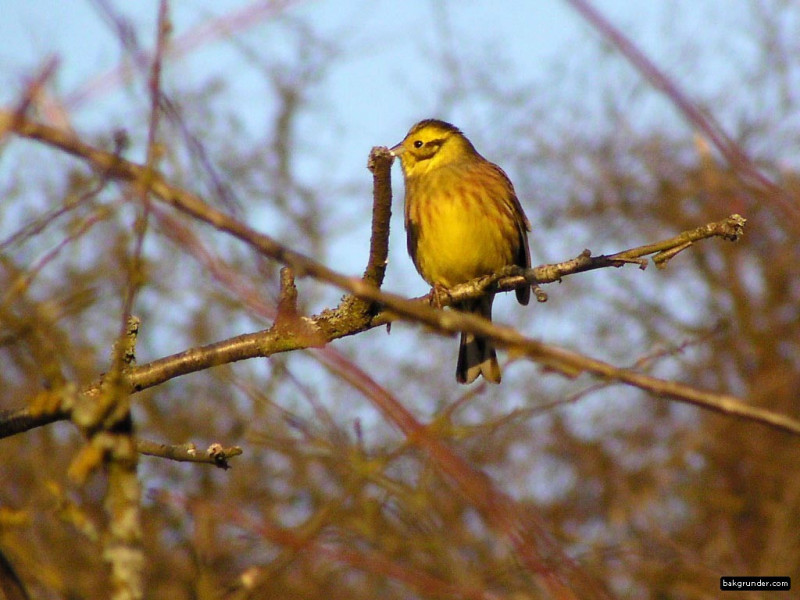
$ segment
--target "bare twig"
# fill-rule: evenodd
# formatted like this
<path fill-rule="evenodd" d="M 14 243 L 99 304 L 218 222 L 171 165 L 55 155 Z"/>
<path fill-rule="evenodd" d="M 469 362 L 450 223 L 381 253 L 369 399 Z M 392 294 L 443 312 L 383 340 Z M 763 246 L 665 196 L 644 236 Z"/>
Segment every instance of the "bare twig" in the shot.
<path fill-rule="evenodd" d="M 297 314 L 297 302 L 298 294 L 293 273 L 290 267 L 283 267 L 280 271 L 280 289 L 277 313 L 275 318 L 276 326 L 281 327 L 281 322 L 288 317 L 294 318 Z"/>
<path fill-rule="evenodd" d="M 230 468 L 229 459 L 243 454 L 242 448 L 237 446 L 225 447 L 219 444 L 212 444 L 204 451 L 198 451 L 197 447 L 191 443 L 175 445 L 162 444 L 148 440 L 138 439 L 137 444 L 137 451 L 142 454 L 182 462 L 189 462 L 213 465 L 226 470 Z"/>
<path fill-rule="evenodd" d="M 554 264 L 544 265 L 525 270 L 515 267 L 511 267 L 494 276 L 467 282 L 449 290 L 449 298 L 445 299 L 447 303 L 473 298 L 492 286 L 498 291 L 511 291 L 523 285 L 534 283 L 539 284 L 558 282 L 565 276 L 607 267 L 621 267 L 627 264 L 638 264 L 643 270 L 647 265 L 647 261 L 643 257 L 653 254 L 653 260 L 659 268 L 664 268 L 668 260 L 698 241 L 715 237 L 720 237 L 729 241 L 737 241 L 743 234 L 746 219 L 738 214 L 733 214 L 720 221 L 707 224 L 684 232 L 666 240 L 641 246 L 609 255 L 592 256 L 588 249 L 573 259 Z"/>
<path fill-rule="evenodd" d="M 371 235 L 369 261 L 363 276 L 364 280 L 373 284 L 377 287 L 381 287 L 383 280 L 388 259 L 389 231 L 392 199 L 391 190 L 391 166 L 394 159 L 386 147 L 377 147 L 372 149 L 368 162 L 368 168 L 373 174 L 373 203 Z"/>
<path fill-rule="evenodd" d="M 24 93 L 16 108 L 13 112 L 19 118 L 25 117 L 31 105 L 35 104 L 37 100 L 41 95 L 46 84 L 54 75 L 59 64 L 58 58 L 52 57 L 47 60 L 38 73 L 27 85 Z M 13 123 L 7 123 L 0 127 L 0 142 L 2 142 L 6 134 L 10 132 L 13 128 Z"/>

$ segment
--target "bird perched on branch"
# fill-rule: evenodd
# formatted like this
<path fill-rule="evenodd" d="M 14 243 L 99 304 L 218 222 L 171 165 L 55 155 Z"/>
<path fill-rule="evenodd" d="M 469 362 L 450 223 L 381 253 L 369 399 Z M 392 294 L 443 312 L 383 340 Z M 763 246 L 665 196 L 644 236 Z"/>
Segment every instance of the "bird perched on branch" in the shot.
<path fill-rule="evenodd" d="M 428 119 L 415 124 L 402 141 L 389 151 L 400 159 L 405 181 L 405 222 L 409 254 L 422 278 L 434 288 L 450 288 L 478 277 L 494 273 L 509 265 L 530 268 L 530 252 L 527 236 L 530 226 L 509 179 L 501 168 L 485 159 L 458 128 L 442 120 Z M 465 332 L 461 336 L 456 378 L 459 383 L 472 383 L 480 374 L 489 382 L 500 383 L 501 375 L 494 347 L 488 339 Z M 462 302 L 453 308 L 478 314 L 490 320 L 494 293 L 481 298 Z M 517 300 L 524 305 L 530 301 L 530 287 L 516 289 Z"/>

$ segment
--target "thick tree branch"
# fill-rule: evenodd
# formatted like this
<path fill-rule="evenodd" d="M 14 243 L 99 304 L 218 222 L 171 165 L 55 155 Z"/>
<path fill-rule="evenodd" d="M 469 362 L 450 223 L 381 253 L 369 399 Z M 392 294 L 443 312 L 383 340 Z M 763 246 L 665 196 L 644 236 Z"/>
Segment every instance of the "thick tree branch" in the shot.
<path fill-rule="evenodd" d="M 568 350 L 526 338 L 513 328 L 498 325 L 472 315 L 433 309 L 426 303 L 383 292 L 374 285 L 359 278 L 346 276 L 290 249 L 206 204 L 197 196 L 168 184 L 160 174 L 150 172 L 150 188 L 155 197 L 185 213 L 231 234 L 265 255 L 292 267 L 297 275 L 308 275 L 343 289 L 359 299 L 380 304 L 384 310 L 375 314 L 349 310 L 353 300 L 346 298 L 340 306 L 301 320 L 319 336 L 274 329 L 243 335 L 125 370 L 125 380 L 132 392 L 156 385 L 174 377 L 229 362 L 305 348 L 366 330 L 399 318 L 421 323 L 442 332 L 471 331 L 490 338 L 521 356 L 526 356 L 550 369 L 572 376 L 585 372 L 602 379 L 624 382 L 659 396 L 695 405 L 709 410 L 758 422 L 800 436 L 800 422 L 750 405 L 735 397 L 717 394 L 623 369 Z M 698 228 L 661 242 L 607 256 L 592 257 L 586 252 L 569 261 L 535 268 L 521 275 L 521 279 L 499 282 L 498 289 L 512 289 L 523 281 L 557 281 L 567 275 L 603 267 L 617 267 L 632 261 L 642 265 L 641 257 L 648 254 L 669 258 L 696 240 L 717 236 L 736 240 L 745 221 L 736 214 L 727 219 Z M 110 177 L 135 183 L 145 176 L 145 168 L 80 142 L 74 135 L 0 111 L 0 130 L 4 125 L 18 134 L 58 148 L 84 159 Z M 491 278 L 484 278 L 474 290 L 462 291 L 461 286 L 453 291 L 453 298 L 479 295 L 486 286 L 494 283 Z M 95 394 L 100 381 L 83 390 L 82 394 Z M 388 179 L 375 178 L 380 185 L 388 185 Z M 20 423 L 22 417 L 17 411 L 14 422 Z"/>

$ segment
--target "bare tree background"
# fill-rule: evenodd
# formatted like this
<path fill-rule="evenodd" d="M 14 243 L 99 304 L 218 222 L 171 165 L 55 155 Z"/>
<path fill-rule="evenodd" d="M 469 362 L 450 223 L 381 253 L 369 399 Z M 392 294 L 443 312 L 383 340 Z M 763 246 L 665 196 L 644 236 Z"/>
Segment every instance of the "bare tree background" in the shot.
<path fill-rule="evenodd" d="M 288 3 L 258 2 L 178 36 L 170 28 L 170 4 L 163 0 L 155 30 L 140 31 L 108 2 L 93 5 L 120 41 L 121 66 L 65 98 L 58 91 L 59 60 L 46 57 L 20 79 L 17 102 L 2 109 L 0 345 L 0 430 L 7 459 L 0 468 L 0 588 L 7 598 L 260 598 L 264 597 L 431 598 L 717 598 L 721 575 L 800 575 L 799 405 L 800 187 L 797 173 L 800 10 L 792 1 L 752 1 L 741 29 L 731 24 L 718 52 L 733 52 L 745 40 L 752 55 L 736 72 L 738 87 L 691 61 L 699 42 L 675 20 L 669 31 L 677 51 L 673 64 L 654 64 L 582 0 L 569 1 L 587 20 L 585 44 L 534 82 L 513 80 L 500 57 L 482 48 L 464 49 L 450 27 L 450 7 L 431 8 L 439 45 L 430 52 L 441 116 L 461 124 L 487 156 L 506 167 L 534 224 L 532 245 L 546 301 L 524 309 L 502 301 L 497 327 L 403 298 L 413 274 L 395 214 L 384 283 L 385 241 L 374 227 L 372 245 L 364 234 L 374 199 L 379 227 L 388 225 L 388 159 L 373 152 L 370 171 L 342 174 L 326 167 L 344 130 L 312 135 L 303 123 L 324 113 L 325 78 L 355 48 L 323 37 Z M 184 81 L 171 66 L 225 36 L 259 77 L 270 128 L 255 133 L 219 99 L 235 80 Z M 501 387 L 460 387 L 451 381 L 456 347 L 452 333 L 465 327 L 495 336 L 514 360 Z M 71 112 L 123 84 L 120 119 L 89 128 L 72 121 Z M 673 237 L 738 213 L 746 217 L 745 235 L 734 244 L 699 234 L 687 248 Z M 598 260 L 623 268 L 589 271 L 583 249 L 606 255 L 670 239 L 665 247 Z M 268 24 L 284 51 L 251 43 L 243 31 Z M 665 258 L 666 269 L 635 268 L 641 254 Z M 704 97 L 686 95 L 681 81 L 708 80 Z M 351 270 L 336 268 L 342 253 L 360 253 Z"/>

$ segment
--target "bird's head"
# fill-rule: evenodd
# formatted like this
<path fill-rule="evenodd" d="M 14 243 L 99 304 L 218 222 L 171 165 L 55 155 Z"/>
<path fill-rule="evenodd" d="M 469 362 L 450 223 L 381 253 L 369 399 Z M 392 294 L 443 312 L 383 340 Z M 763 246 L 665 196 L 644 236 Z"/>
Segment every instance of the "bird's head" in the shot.
<path fill-rule="evenodd" d="M 473 157 L 477 153 L 473 145 L 458 128 L 444 121 L 433 119 L 426 119 L 413 126 L 405 137 L 402 142 L 390 149 L 392 155 L 400 158 L 404 174 L 406 178 L 412 177 L 423 174 L 437 168 Z"/>

